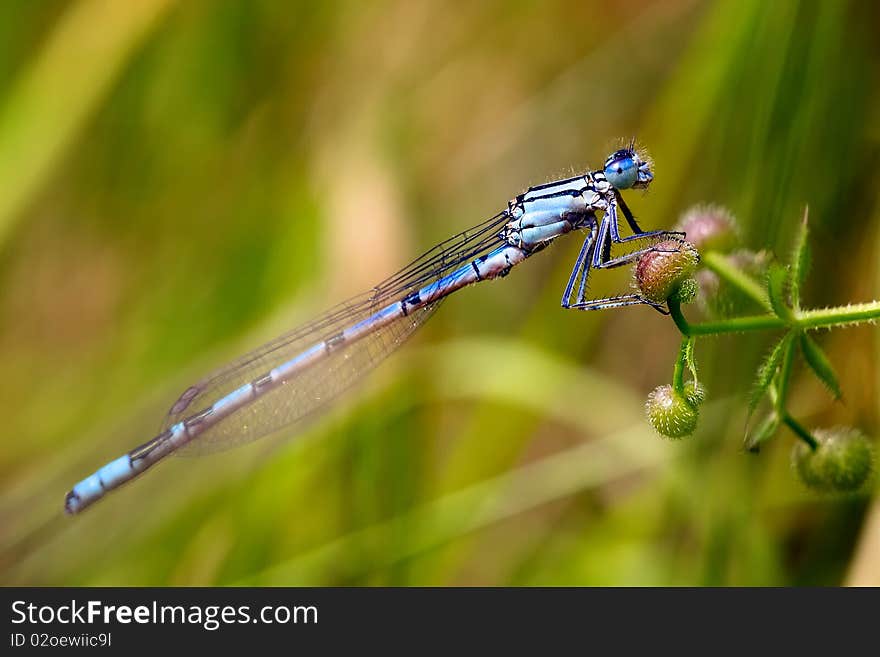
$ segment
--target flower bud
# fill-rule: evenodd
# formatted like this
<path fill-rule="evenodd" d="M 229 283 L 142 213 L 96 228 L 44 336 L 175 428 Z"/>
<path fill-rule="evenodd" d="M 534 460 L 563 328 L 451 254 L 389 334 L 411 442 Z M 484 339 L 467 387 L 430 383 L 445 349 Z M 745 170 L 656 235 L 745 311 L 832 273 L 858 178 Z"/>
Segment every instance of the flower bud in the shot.
<path fill-rule="evenodd" d="M 706 393 L 705 388 L 694 381 L 689 381 L 684 384 L 684 395 L 689 404 L 696 408 L 700 406 L 705 399 Z"/>
<path fill-rule="evenodd" d="M 674 300 L 683 305 L 692 302 L 697 296 L 699 289 L 699 283 L 693 278 L 688 278 L 684 280 L 674 289 L 669 298 Z"/>
<path fill-rule="evenodd" d="M 643 255 L 635 266 L 634 276 L 637 287 L 646 298 L 657 303 L 664 303 L 679 287 L 682 283 L 691 277 L 699 261 L 699 254 L 691 243 L 672 240 L 665 240 L 655 245 L 655 249 Z M 692 295 L 696 290 L 690 290 Z"/>
<path fill-rule="evenodd" d="M 839 427 L 831 429 L 820 429 L 812 432 L 818 443 L 816 450 L 800 440 L 794 447 L 792 454 L 792 463 L 802 481 L 807 487 L 820 492 L 851 492 L 859 489 L 868 478 L 872 467 L 872 447 L 867 438 L 857 429 L 846 427 Z"/>
<path fill-rule="evenodd" d="M 717 205 L 698 205 L 691 208 L 683 214 L 675 228 L 686 233 L 687 240 L 700 250 L 715 250 L 723 253 L 728 252 L 735 248 L 739 240 L 736 222 L 733 216 L 727 209 Z"/>
<path fill-rule="evenodd" d="M 698 413 L 696 406 L 691 404 L 685 397 L 679 394 L 669 385 L 656 387 L 649 395 L 646 404 L 646 411 L 649 421 L 656 431 L 663 436 L 670 438 L 682 438 L 693 433 L 697 425 Z"/>

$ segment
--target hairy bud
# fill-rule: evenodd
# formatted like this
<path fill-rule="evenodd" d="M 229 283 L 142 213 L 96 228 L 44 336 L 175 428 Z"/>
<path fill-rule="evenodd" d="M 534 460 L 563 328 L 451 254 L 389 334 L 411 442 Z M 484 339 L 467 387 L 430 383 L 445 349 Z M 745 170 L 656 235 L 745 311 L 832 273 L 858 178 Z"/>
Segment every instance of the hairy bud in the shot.
<path fill-rule="evenodd" d="M 697 406 L 678 393 L 669 384 L 655 388 L 649 395 L 646 404 L 646 411 L 649 421 L 656 431 L 663 436 L 676 439 L 691 435 L 696 428 L 698 417 Z M 695 395 L 697 389 L 690 394 Z"/>
<path fill-rule="evenodd" d="M 664 303 L 686 281 L 690 279 L 699 261 L 699 255 L 695 247 L 689 243 L 672 240 L 664 240 L 656 245 L 655 249 L 643 255 L 635 266 L 634 276 L 637 287 L 646 298 L 657 303 Z M 696 291 L 694 286 L 687 286 L 683 292 L 692 296 Z"/>
<path fill-rule="evenodd" d="M 735 248 L 739 240 L 736 222 L 732 214 L 726 208 L 716 205 L 698 205 L 691 208 L 683 214 L 675 228 L 685 232 L 688 240 L 697 248 L 704 251 L 712 250 L 724 253 L 728 252 Z"/>
<path fill-rule="evenodd" d="M 703 402 L 705 400 L 706 392 L 705 388 L 694 381 L 689 381 L 684 384 L 684 396 L 689 403 L 696 408 L 700 406 Z"/>
<path fill-rule="evenodd" d="M 794 447 L 792 454 L 792 463 L 800 478 L 807 487 L 820 492 L 849 492 L 857 490 L 864 484 L 871 472 L 873 456 L 870 442 L 858 429 L 847 427 L 838 427 L 830 429 L 819 429 L 812 432 L 819 446 L 815 449 L 800 441 Z"/>

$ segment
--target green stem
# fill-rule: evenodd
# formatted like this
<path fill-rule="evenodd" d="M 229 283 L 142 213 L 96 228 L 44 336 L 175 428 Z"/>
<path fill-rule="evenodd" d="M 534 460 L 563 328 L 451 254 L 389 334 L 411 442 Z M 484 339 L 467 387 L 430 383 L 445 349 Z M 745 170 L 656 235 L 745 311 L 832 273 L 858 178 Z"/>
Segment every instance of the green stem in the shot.
<path fill-rule="evenodd" d="M 692 335 L 713 335 L 742 332 L 769 330 L 785 328 L 787 325 L 785 321 L 773 315 L 758 315 L 733 318 L 714 322 L 706 322 L 688 325 Z"/>
<path fill-rule="evenodd" d="M 781 418 L 786 415 L 785 407 L 796 350 L 796 337 L 791 334 L 786 334 L 787 343 L 784 348 L 785 350 L 783 354 L 778 377 L 777 391 L 778 393 L 774 402 L 775 407 Z"/>
<path fill-rule="evenodd" d="M 714 251 L 709 251 L 701 255 L 702 263 L 720 278 L 735 288 L 767 310 L 772 310 L 767 294 L 761 285 L 748 275 L 732 264 L 728 258 L 722 254 Z"/>
<path fill-rule="evenodd" d="M 684 371 L 686 367 L 686 360 L 689 343 L 689 338 L 685 337 L 681 343 L 680 350 L 675 365 L 673 375 L 673 387 L 674 391 L 682 395 L 684 392 Z"/>
<path fill-rule="evenodd" d="M 683 314 L 680 303 L 676 300 L 670 299 L 667 304 L 672 318 L 682 334 L 687 337 L 703 335 L 714 335 L 739 332 L 767 330 L 786 328 L 786 322 L 774 315 L 762 315 L 741 317 L 722 320 L 714 322 L 706 322 L 693 324 L 689 323 Z"/>
<path fill-rule="evenodd" d="M 838 307 L 803 311 L 796 315 L 795 322 L 800 328 L 811 329 L 825 327 L 841 326 L 880 319 L 880 301 L 869 302 Z"/>
<path fill-rule="evenodd" d="M 774 407 L 778 415 L 787 426 L 814 451 L 818 447 L 818 443 L 813 435 L 790 415 L 785 407 L 795 356 L 797 352 L 797 336 L 791 336 L 784 352 L 778 377 L 777 394 L 772 396 Z"/>
<path fill-rule="evenodd" d="M 841 327 L 880 319 L 880 302 L 876 301 L 840 307 L 803 311 L 794 315 L 793 320 L 787 321 L 775 315 L 756 315 L 692 324 L 687 321 L 678 302 L 670 300 L 668 304 L 671 316 L 681 333 L 685 336 L 716 335 L 740 332 L 797 328 L 805 330 L 812 330 L 820 328 Z"/>
<path fill-rule="evenodd" d="M 667 303 L 672 318 L 682 335 L 687 338 L 692 336 L 692 329 L 689 323 L 682 313 L 681 306 L 678 300 L 670 298 Z"/>
<path fill-rule="evenodd" d="M 813 450 L 818 449 L 818 443 L 809 431 L 799 423 L 790 415 L 784 411 L 781 414 L 781 418 L 786 425 L 802 440 Z"/>

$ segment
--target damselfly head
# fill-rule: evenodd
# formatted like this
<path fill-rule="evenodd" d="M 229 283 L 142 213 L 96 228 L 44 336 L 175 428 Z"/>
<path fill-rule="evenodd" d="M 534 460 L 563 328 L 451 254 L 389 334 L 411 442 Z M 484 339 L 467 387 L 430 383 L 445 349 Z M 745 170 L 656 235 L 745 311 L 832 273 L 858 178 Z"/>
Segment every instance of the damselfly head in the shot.
<path fill-rule="evenodd" d="M 632 146 L 617 150 L 606 159 L 604 167 L 604 172 L 607 180 L 618 189 L 641 188 L 647 188 L 653 179 L 650 159 L 641 151 L 636 149 Z"/>

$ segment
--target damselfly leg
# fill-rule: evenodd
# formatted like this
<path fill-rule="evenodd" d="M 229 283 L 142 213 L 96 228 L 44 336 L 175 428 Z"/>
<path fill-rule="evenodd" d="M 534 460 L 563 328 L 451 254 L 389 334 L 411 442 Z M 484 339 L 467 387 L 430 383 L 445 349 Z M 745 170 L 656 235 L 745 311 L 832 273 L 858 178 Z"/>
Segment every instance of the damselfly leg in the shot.
<path fill-rule="evenodd" d="M 644 304 L 650 306 L 662 314 L 668 315 L 669 311 L 661 305 L 647 299 L 641 295 L 633 293 L 609 297 L 601 299 L 589 300 L 582 303 L 572 304 L 567 308 L 581 310 L 601 310 L 633 305 L 639 305 Z"/>
<path fill-rule="evenodd" d="M 668 314 L 667 310 L 661 305 L 646 298 L 639 294 L 633 293 L 597 299 L 586 300 L 586 285 L 591 263 L 598 251 L 595 239 L 598 230 L 595 221 L 590 233 L 585 240 L 580 253 L 571 274 L 562 299 L 562 307 L 566 309 L 585 310 L 599 310 L 625 306 L 645 304 L 650 306 L 662 314 Z M 578 282 L 577 295 L 572 302 L 572 292 L 576 282 Z M 641 251 L 648 252 L 655 248 L 652 247 Z M 610 245 L 610 240 L 605 243 Z"/>
<path fill-rule="evenodd" d="M 574 286 L 580 277 L 577 299 L 582 299 L 585 293 L 586 282 L 589 270 L 589 261 L 592 256 L 592 249 L 597 234 L 598 226 L 594 217 L 590 222 L 590 231 L 583 244 L 574 266 L 562 297 L 561 303 L 563 308 L 570 308 L 570 300 Z"/>
<path fill-rule="evenodd" d="M 591 267 L 597 269 L 611 269 L 631 263 L 649 252 L 667 251 L 652 245 L 615 258 L 611 257 L 611 244 L 619 244 L 642 239 L 673 239 L 680 242 L 684 235 L 681 231 L 643 231 L 638 225 L 632 213 L 623 201 L 621 196 L 616 194 L 617 203 L 611 203 L 600 223 L 594 216 L 589 220 L 590 232 L 585 240 L 574 266 L 563 295 L 562 307 L 567 309 L 594 310 L 633 305 L 646 304 L 664 314 L 668 314 L 667 310 L 661 305 L 635 293 L 590 300 L 586 299 L 586 285 Z M 617 211 L 618 204 L 634 234 L 626 237 L 620 236 Z M 572 293 L 576 282 L 578 286 L 577 296 L 572 299 Z"/>

